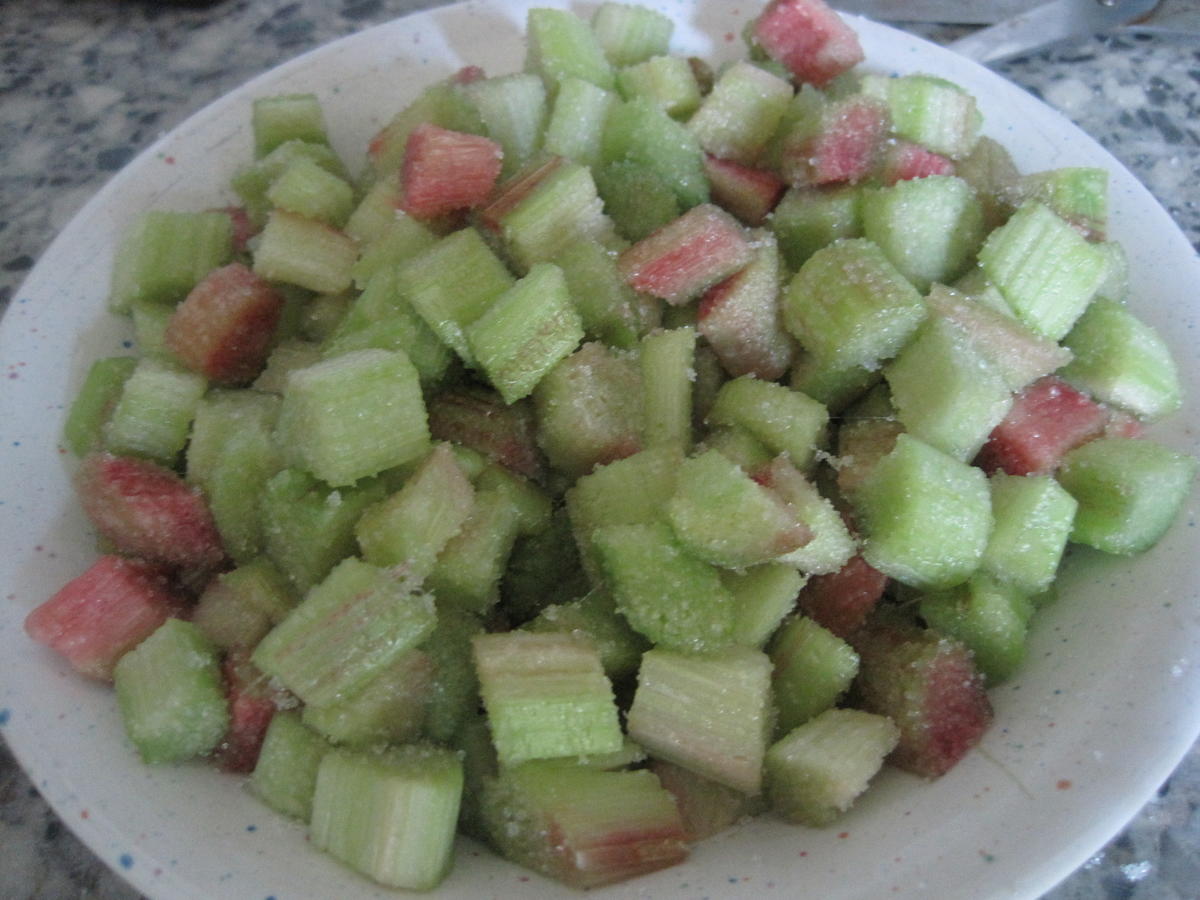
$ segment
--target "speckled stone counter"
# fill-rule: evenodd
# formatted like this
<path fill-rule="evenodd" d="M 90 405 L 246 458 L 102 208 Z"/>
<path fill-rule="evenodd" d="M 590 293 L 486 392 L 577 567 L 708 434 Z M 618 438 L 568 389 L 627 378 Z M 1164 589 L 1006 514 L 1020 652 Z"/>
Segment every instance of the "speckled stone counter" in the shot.
<path fill-rule="evenodd" d="M 233 0 L 207 5 L 100 0 L 42 0 L 0 3 L 0 310 L 6 305 L 34 261 L 81 205 L 143 147 L 205 104 L 263 70 L 329 40 L 428 5 L 407 0 Z M 1063 112 L 1096 138 L 1146 183 L 1197 247 L 1200 240 L 1200 46 L 1181 38 L 1123 36 L 1081 41 L 999 67 L 1004 74 Z M 1048 896 L 1058 900 L 1090 898 L 1170 900 L 1200 897 L 1200 747 L 1195 749 L 1125 831 Z M 0 742 L 0 899 L 53 900 L 78 897 L 126 899 L 138 896 L 79 843 L 48 808 Z M 946 29 L 924 29 L 937 40 L 954 34 Z"/>

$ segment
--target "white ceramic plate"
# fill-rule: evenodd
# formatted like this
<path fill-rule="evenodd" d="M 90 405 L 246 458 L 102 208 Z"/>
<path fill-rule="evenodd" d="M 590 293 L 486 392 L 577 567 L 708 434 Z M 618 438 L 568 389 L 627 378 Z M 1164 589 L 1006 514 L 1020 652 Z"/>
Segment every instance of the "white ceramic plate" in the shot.
<path fill-rule="evenodd" d="M 67 487 L 71 460 L 56 447 L 63 413 L 91 360 L 126 349 L 127 327 L 105 313 L 104 301 L 115 240 L 122 227 L 146 208 L 202 208 L 225 202 L 229 173 L 250 155 L 249 100 L 256 95 L 313 90 L 324 100 L 332 131 L 346 160 L 358 160 L 369 136 L 423 86 L 471 62 L 496 75 L 520 68 L 525 4 L 494 1 L 423 12 L 343 39 L 275 69 L 203 110 L 141 155 L 95 197 L 51 246 L 14 300 L 0 330 L 0 355 L 7 380 L 0 395 L 0 530 L 7 544 L 0 565 L 0 728 L 39 788 L 64 819 L 108 864 L 153 898 L 359 898 L 391 896 L 307 847 L 302 826 L 280 819 L 247 795 L 239 781 L 198 765 L 153 769 L 140 764 L 123 737 L 110 691 L 74 675 L 55 656 L 26 640 L 20 625 L 27 612 L 91 563 L 91 539 Z M 1079 553 L 1070 560 L 1059 603 L 1039 615 L 1023 673 L 993 693 L 997 720 L 982 745 L 945 778 L 931 784 L 888 770 L 848 816 L 828 831 L 799 828 L 762 820 L 698 846 L 688 863 L 629 884 L 590 893 L 591 897 L 824 897 L 1034 897 L 1068 874 L 1128 820 L 1177 763 L 1200 731 L 1200 606 L 1194 557 L 1194 504 L 1190 504 L 1169 536 L 1154 551 L 1132 562 Z M 1130 252 L 1135 309 L 1166 335 L 1189 388 L 1200 383 L 1194 327 L 1200 268 L 1190 246 L 1146 190 L 1097 144 L 1054 112 L 986 69 L 903 33 L 853 18 L 876 71 L 933 71 L 965 86 L 979 98 L 990 134 L 1008 145 L 1024 171 L 1067 165 L 1096 165 L 1110 170 L 1113 231 Z M 579 896 L 462 842 L 454 871 L 439 891 L 443 898 Z M 677 22 L 674 49 L 717 59 L 738 53 L 746 10 L 717 0 L 682 3 L 656 3 Z M 1154 433 L 1176 449 L 1197 453 L 1197 412 L 1193 406 Z"/>

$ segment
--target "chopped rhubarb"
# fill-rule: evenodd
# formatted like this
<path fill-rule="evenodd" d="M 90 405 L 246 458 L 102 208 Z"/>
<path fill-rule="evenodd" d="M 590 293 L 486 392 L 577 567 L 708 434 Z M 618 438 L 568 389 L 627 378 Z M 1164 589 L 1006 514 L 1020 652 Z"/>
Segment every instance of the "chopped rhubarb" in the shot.
<path fill-rule="evenodd" d="M 934 175 L 955 175 L 955 163 L 946 157 L 911 142 L 898 139 L 887 146 L 879 178 L 885 185 L 892 185 L 899 181 L 921 178 Z"/>
<path fill-rule="evenodd" d="M 284 304 L 282 296 L 263 278 L 241 263 L 233 263 L 208 273 L 176 308 L 167 324 L 164 339 L 166 346 L 189 368 L 216 382 L 241 385 L 255 378 L 265 366 Z"/>
<path fill-rule="evenodd" d="M 567 160 L 560 156 L 553 156 L 547 160 L 531 164 L 504 181 L 499 187 L 494 197 L 479 213 L 479 223 L 494 233 L 500 234 L 503 219 L 552 174 L 566 164 Z"/>
<path fill-rule="evenodd" d="M 452 441 L 477 451 L 512 470 L 534 480 L 539 480 L 544 474 L 545 463 L 536 442 L 533 412 L 524 400 L 507 406 L 498 394 L 483 389 L 455 388 L 441 393 L 430 399 L 428 405 L 429 427 L 434 440 Z"/>
<path fill-rule="evenodd" d="M 251 663 L 248 658 L 239 654 L 226 657 L 222 665 L 230 715 L 229 729 L 217 747 L 214 756 L 219 766 L 226 771 L 244 773 L 253 772 L 268 727 L 278 707 L 278 701 L 287 695 L 271 688 L 268 678 Z"/>
<path fill-rule="evenodd" d="M 774 172 L 751 167 L 738 162 L 706 155 L 704 162 L 704 168 L 710 182 L 711 195 L 714 202 L 731 213 L 744 223 L 751 226 L 761 225 L 780 199 L 786 186 L 782 179 Z"/>
<path fill-rule="evenodd" d="M 110 541 L 121 551 L 154 563 L 201 569 L 217 567 L 225 557 L 220 538 L 203 494 L 170 470 L 150 461 L 95 452 L 83 460 L 76 478 L 76 487 L 85 513 L 103 537 Z"/>
<path fill-rule="evenodd" d="M 232 226 L 232 242 L 233 251 L 239 254 L 247 252 L 250 239 L 256 235 L 260 229 L 252 220 L 246 209 L 241 206 L 229 206 L 212 211 L 223 212 L 229 216 Z"/>
<path fill-rule="evenodd" d="M 992 719 L 992 708 L 981 678 L 965 645 L 935 632 L 900 623 L 876 622 L 857 632 L 852 641 L 861 658 L 857 687 L 863 709 L 890 717 L 900 730 L 900 740 L 890 758 L 895 765 L 925 777 L 937 777 L 948 771 L 977 744 Z"/>
<path fill-rule="evenodd" d="M 503 153 L 499 144 L 485 137 L 453 131 L 426 123 L 416 127 L 409 136 L 404 155 L 400 208 L 417 219 L 429 219 L 459 210 L 481 206 L 491 193 L 501 169 Z"/>
<path fill-rule="evenodd" d="M 855 555 L 837 572 L 811 577 L 799 594 L 798 605 L 804 613 L 838 637 L 847 638 L 862 626 L 882 596 L 888 583 L 888 577 L 872 567 L 859 555 Z"/>
<path fill-rule="evenodd" d="M 753 36 L 756 43 L 773 59 L 783 64 L 797 80 L 821 86 L 863 60 L 864 55 L 856 34 L 823 0 L 772 0 L 754 25 Z"/>
<path fill-rule="evenodd" d="M 685 303 L 709 287 L 744 267 L 752 259 L 753 251 L 739 223 L 721 209 L 710 204 L 701 204 L 664 226 L 622 253 L 617 265 L 627 283 L 636 290 L 662 298 L 674 305 Z"/>
<path fill-rule="evenodd" d="M 888 129 L 887 108 L 877 99 L 861 95 L 853 95 L 829 105 L 823 112 L 816 132 L 785 142 L 781 164 L 784 176 L 796 187 L 846 182 L 854 184 L 865 179 L 874 172 Z"/>
<path fill-rule="evenodd" d="M 451 80 L 457 84 L 469 84 L 487 77 L 484 69 L 476 65 L 469 65 L 461 68 L 451 76 Z"/>
<path fill-rule="evenodd" d="M 166 619 L 180 610 L 181 604 L 168 588 L 166 578 L 158 568 L 148 563 L 110 555 L 102 557 L 85 572 L 68 583 L 52 597 L 33 610 L 25 619 L 25 631 L 34 639 L 61 654 L 81 673 L 102 680 L 111 680 L 115 664 L 121 657 L 156 630 Z"/>
<path fill-rule="evenodd" d="M 1107 410 L 1057 377 L 1048 376 L 1039 380 L 1018 394 L 1008 415 L 993 430 L 976 461 L 987 472 L 1001 470 L 1011 475 L 1041 474 L 1053 471 L 1065 453 L 1103 434 L 1110 418 Z"/>

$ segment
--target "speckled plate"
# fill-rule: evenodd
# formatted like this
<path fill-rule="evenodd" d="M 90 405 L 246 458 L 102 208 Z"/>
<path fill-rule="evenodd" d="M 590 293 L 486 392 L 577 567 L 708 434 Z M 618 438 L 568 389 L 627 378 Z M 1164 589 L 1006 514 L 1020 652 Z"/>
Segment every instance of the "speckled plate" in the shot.
<path fill-rule="evenodd" d="M 98 194 L 54 242 L 17 295 L 0 331 L 4 389 L 0 394 L 0 530 L 7 544 L 0 565 L 0 727 L 37 785 L 65 820 L 106 862 L 152 898 L 361 898 L 390 896 L 306 846 L 303 827 L 273 815 L 249 796 L 240 782 L 199 765 L 151 769 L 140 764 L 123 738 L 111 692 L 72 674 L 56 657 L 25 639 L 21 624 L 26 613 L 91 562 L 93 544 L 67 487 L 71 462 L 56 445 L 64 409 L 92 359 L 129 348 L 126 324 L 105 314 L 104 301 L 116 236 L 139 212 L 152 207 L 202 208 L 226 202 L 228 173 L 250 155 L 249 102 L 254 95 L 314 90 L 325 102 L 332 131 L 346 160 L 359 159 L 367 138 L 424 85 L 470 62 L 497 74 L 519 68 L 525 4 L 496 1 L 440 8 L 362 32 L 279 67 L 204 109 L 140 156 Z M 1158 548 L 1133 562 L 1077 552 L 1069 561 L 1058 603 L 1038 615 L 1024 672 L 994 693 L 997 721 L 980 748 L 948 775 L 931 785 L 892 770 L 833 829 L 812 830 L 759 820 L 701 845 L 686 864 L 627 885 L 590 893 L 592 897 L 861 897 L 1035 897 L 1080 864 L 1131 817 L 1181 758 L 1200 730 L 1200 619 L 1193 503 Z M 1129 250 L 1136 311 L 1160 328 L 1171 344 L 1189 388 L 1200 384 L 1195 327 L 1200 264 L 1172 221 L 1137 180 L 1068 121 L 987 70 L 901 32 L 852 18 L 877 71 L 933 71 L 962 84 L 980 99 L 988 133 L 1009 145 L 1023 171 L 1075 164 L 1111 170 L 1113 232 Z M 438 893 L 446 898 L 579 896 L 513 867 L 464 840 L 453 872 Z M 656 3 L 677 21 L 675 49 L 710 57 L 733 56 L 748 9 L 715 0 L 696 3 Z M 1175 448 L 1197 453 L 1197 413 L 1193 406 L 1154 433 Z"/>

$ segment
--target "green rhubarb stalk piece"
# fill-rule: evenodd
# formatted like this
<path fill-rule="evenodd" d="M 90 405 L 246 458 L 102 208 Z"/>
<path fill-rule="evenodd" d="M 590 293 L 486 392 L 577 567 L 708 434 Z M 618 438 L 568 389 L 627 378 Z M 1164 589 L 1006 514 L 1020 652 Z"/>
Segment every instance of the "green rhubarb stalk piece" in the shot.
<path fill-rule="evenodd" d="M 487 136 L 500 143 L 503 150 L 502 179 L 511 176 L 532 159 L 540 148 L 548 113 L 546 87 L 542 78 L 532 73 L 516 73 L 474 81 L 463 88 L 485 126 Z"/>
<path fill-rule="evenodd" d="M 688 122 L 688 128 L 705 151 L 721 159 L 729 159 L 748 165 L 754 163 L 778 127 L 794 94 L 788 81 L 745 61 L 737 61 L 724 70 L 696 113 Z"/>
<path fill-rule="evenodd" d="M 921 616 L 930 627 L 947 636 L 960 640 L 972 653 L 975 664 L 990 686 L 1000 683 L 1012 675 L 1024 661 L 1027 626 L 1033 607 L 1028 595 L 1012 585 L 999 582 L 986 575 L 977 574 L 964 584 L 945 592 L 927 594 L 921 598 L 918 608 Z"/>
<path fill-rule="evenodd" d="M 696 340 L 696 330 L 686 327 L 650 333 L 641 340 L 640 357 L 643 392 L 642 405 L 643 445 L 649 448 L 662 447 L 672 448 L 682 456 L 690 450 L 692 442 L 692 386 L 695 376 L 693 365 Z"/>
<path fill-rule="evenodd" d="M 281 621 L 296 604 L 298 599 L 284 575 L 266 557 L 259 557 L 220 575 L 207 586 L 194 607 L 191 620 L 209 640 L 226 651 L 239 650 L 249 652 L 274 625 Z"/>
<path fill-rule="evenodd" d="M 142 358 L 125 381 L 120 395 L 104 428 L 104 444 L 106 449 L 115 454 L 145 457 L 171 467 L 187 443 L 189 430 L 207 387 L 207 382 L 202 376 L 151 358 Z"/>
<path fill-rule="evenodd" d="M 783 455 L 753 472 L 756 478 L 789 505 L 800 522 L 807 526 L 812 535 L 811 540 L 799 548 L 779 558 L 779 562 L 793 566 L 810 575 L 830 574 L 839 571 L 857 551 L 857 543 L 847 527 L 838 509 Z"/>
<path fill-rule="evenodd" d="M 209 272 L 229 262 L 232 255 L 232 226 L 230 216 L 223 212 L 186 212 L 150 211 L 143 214 L 124 232 L 115 257 L 108 303 L 111 312 L 127 312 L 135 302 L 173 303 L 181 300 Z"/>
<path fill-rule="evenodd" d="M 481 693 L 500 763 L 506 767 L 530 760 L 613 752 L 622 747 L 622 735 L 612 688 L 605 675 L 597 648 L 590 642 L 564 633 L 536 633 L 516 631 L 500 634 L 479 635 L 472 640 Z"/>
<path fill-rule="evenodd" d="M 833 706 L 848 689 L 858 671 L 859 657 L 850 645 L 810 618 L 798 615 L 783 625 L 773 639 L 769 652 L 774 667 L 773 678 L 774 695 L 778 714 L 777 733 L 785 734 Z"/>
<path fill-rule="evenodd" d="M 761 649 L 783 620 L 795 607 L 797 597 L 806 580 L 793 566 L 781 563 L 768 563 L 740 572 L 726 571 L 721 573 L 722 583 L 733 596 L 736 608 L 734 630 L 734 641 L 741 645 Z"/>
<path fill-rule="evenodd" d="M 294 140 L 327 145 L 328 139 L 322 108 L 316 95 L 311 93 L 295 93 L 256 98 L 252 103 L 251 116 L 251 126 L 254 142 L 254 156 L 261 159 L 282 144 Z"/>
<path fill-rule="evenodd" d="M 706 420 L 712 425 L 741 426 L 760 441 L 774 454 L 785 453 L 796 467 L 804 469 L 813 462 L 817 449 L 824 443 L 829 416 L 824 406 L 806 395 L 780 384 L 760 380 L 751 376 L 744 376 L 722 384 Z"/>
<path fill-rule="evenodd" d="M 621 69 L 616 74 L 616 85 L 623 99 L 628 100 L 638 97 L 648 98 L 674 118 L 685 121 L 699 108 L 702 99 L 700 90 L 691 65 L 684 57 L 660 55 Z"/>
<path fill-rule="evenodd" d="M 477 490 L 472 510 L 459 532 L 447 541 L 427 579 L 427 585 L 441 601 L 480 615 L 484 614 L 499 601 L 499 585 L 520 529 L 520 511 L 506 491 L 493 488 Z"/>
<path fill-rule="evenodd" d="M 335 294 L 350 288 L 353 281 L 352 270 L 358 255 L 357 245 L 350 237 L 322 222 L 282 210 L 276 210 L 270 214 L 254 252 L 254 272 L 267 280 L 283 282 L 320 293 Z"/>
<path fill-rule="evenodd" d="M 645 638 L 635 632 L 618 612 L 611 596 L 603 590 L 594 589 L 580 599 L 564 603 L 547 606 L 533 619 L 522 626 L 526 630 L 539 633 L 551 632 L 568 634 L 590 640 L 598 650 L 605 674 L 614 682 L 636 672 L 642 653 L 650 647 Z"/>
<path fill-rule="evenodd" d="M 546 128 L 543 145 L 545 152 L 588 166 L 595 166 L 600 160 L 602 135 L 605 120 L 617 97 L 611 92 L 581 78 L 569 77 L 559 82 L 558 90 Z"/>
<path fill-rule="evenodd" d="M 402 655 L 392 664 L 378 673 L 358 690 L 327 705 L 309 703 L 304 707 L 302 721 L 336 744 L 355 747 L 369 747 L 384 744 L 401 744 L 417 739 L 424 730 L 427 712 L 432 696 L 433 661 L 429 655 L 419 650 L 410 650 Z"/>
<path fill-rule="evenodd" d="M 332 749 L 329 743 L 319 734 L 302 723 L 300 712 L 290 711 L 278 711 L 272 718 L 265 734 L 256 765 L 249 781 L 250 791 L 274 810 L 307 823 L 310 819 L 319 766 L 326 753 Z"/>
<path fill-rule="evenodd" d="M 541 73 L 550 93 L 555 93 L 563 80 L 574 77 L 591 82 L 604 89 L 611 90 L 614 86 L 613 70 L 604 53 L 603 48 L 589 24 L 568 10 L 537 8 L 530 10 L 527 17 L 527 40 L 526 71 Z"/>
<path fill-rule="evenodd" d="M 612 65 L 619 67 L 634 65 L 667 52 L 674 25 L 671 19 L 662 13 L 639 5 L 605 2 L 596 9 L 591 22 L 592 29 Z"/>
<path fill-rule="evenodd" d="M 656 648 L 644 654 L 638 678 L 638 686 L 627 719 L 628 734 L 656 758 L 667 760 L 748 795 L 758 794 L 762 786 L 762 764 L 771 728 L 770 661 L 763 652 L 748 648 L 734 648 L 717 653 L 698 656 Z"/>
<path fill-rule="evenodd" d="M 995 524 L 982 561 L 982 569 L 998 580 L 1011 584 L 1026 595 L 1034 595 L 1049 589 L 1054 580 L 1072 529 L 1078 502 L 1051 476 L 1014 476 L 997 471 L 989 480 Z"/>
<path fill-rule="evenodd" d="M 82 457 L 91 450 L 101 448 L 104 427 L 138 361 L 133 357 L 108 357 L 94 362 L 73 401 L 63 428 L 63 442 L 75 456 Z"/>

